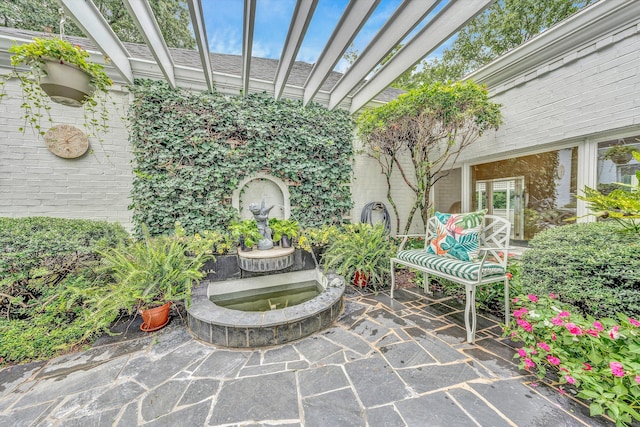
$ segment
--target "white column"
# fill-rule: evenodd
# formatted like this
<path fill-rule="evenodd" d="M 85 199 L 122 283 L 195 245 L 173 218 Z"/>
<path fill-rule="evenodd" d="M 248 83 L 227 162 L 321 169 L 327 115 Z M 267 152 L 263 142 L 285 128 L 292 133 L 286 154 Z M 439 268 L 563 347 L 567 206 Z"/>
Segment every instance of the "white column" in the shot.
<path fill-rule="evenodd" d="M 598 143 L 593 141 L 587 140 L 578 145 L 577 187 L 578 195 L 583 195 L 583 189 L 587 186 L 595 189 L 597 185 Z M 596 218 L 592 215 L 588 215 L 590 212 L 585 201 L 577 199 L 577 222 L 594 222 Z"/>
<path fill-rule="evenodd" d="M 469 212 L 474 210 L 472 206 L 472 194 L 476 190 L 472 188 L 472 181 L 471 166 L 467 163 L 461 164 L 461 212 Z"/>

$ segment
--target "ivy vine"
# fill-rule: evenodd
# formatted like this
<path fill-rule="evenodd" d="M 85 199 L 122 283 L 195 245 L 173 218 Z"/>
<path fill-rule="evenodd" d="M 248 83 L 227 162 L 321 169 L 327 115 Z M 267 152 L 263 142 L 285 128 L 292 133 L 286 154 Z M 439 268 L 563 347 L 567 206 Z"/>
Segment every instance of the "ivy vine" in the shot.
<path fill-rule="evenodd" d="M 182 89 L 172 89 L 163 81 L 137 80 L 131 88 L 135 98 L 129 113 L 131 127 L 130 140 L 134 156 L 134 177 L 132 195 L 133 220 L 138 233 L 144 223 L 152 235 L 167 234 L 173 230 L 175 221 L 179 221 L 187 232 L 194 233 L 203 230 L 224 230 L 239 213 L 231 206 L 231 195 L 242 179 L 258 172 L 265 172 L 281 179 L 289 186 L 292 217 L 304 227 L 314 227 L 339 222 L 352 206 L 349 183 L 351 178 L 353 151 L 352 143 L 353 123 L 347 111 L 330 111 L 317 103 L 303 107 L 300 101 L 284 100 L 278 101 L 264 94 L 254 94 L 244 97 L 233 97 L 214 92 L 197 93 Z"/>

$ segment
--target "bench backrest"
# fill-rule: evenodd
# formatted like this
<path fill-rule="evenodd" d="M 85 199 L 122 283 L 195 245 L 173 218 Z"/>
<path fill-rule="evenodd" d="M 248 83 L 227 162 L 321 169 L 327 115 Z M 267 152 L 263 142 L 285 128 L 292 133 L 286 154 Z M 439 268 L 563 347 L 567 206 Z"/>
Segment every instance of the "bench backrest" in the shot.
<path fill-rule="evenodd" d="M 493 258 L 504 267 L 506 268 L 508 257 L 508 249 L 510 244 L 511 226 L 510 221 L 494 215 L 485 215 L 483 225 L 479 237 L 479 244 L 480 248 L 485 248 L 489 250 L 489 258 Z M 425 249 L 428 248 L 430 241 L 436 234 L 436 217 L 432 216 L 427 222 L 427 226 L 425 242 Z"/>

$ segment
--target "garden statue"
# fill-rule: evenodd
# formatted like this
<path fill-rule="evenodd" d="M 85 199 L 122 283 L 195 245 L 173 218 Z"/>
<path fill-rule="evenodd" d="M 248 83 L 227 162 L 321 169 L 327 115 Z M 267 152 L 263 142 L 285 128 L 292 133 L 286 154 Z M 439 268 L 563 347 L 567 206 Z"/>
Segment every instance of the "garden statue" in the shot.
<path fill-rule="evenodd" d="M 265 205 L 265 201 L 263 198 L 261 205 L 252 202 L 249 206 L 249 210 L 252 212 L 257 223 L 257 226 L 262 238 L 257 245 L 258 250 L 267 250 L 273 248 L 273 243 L 271 231 L 268 225 L 268 217 L 269 211 L 275 206 L 273 205 L 267 208 Z"/>

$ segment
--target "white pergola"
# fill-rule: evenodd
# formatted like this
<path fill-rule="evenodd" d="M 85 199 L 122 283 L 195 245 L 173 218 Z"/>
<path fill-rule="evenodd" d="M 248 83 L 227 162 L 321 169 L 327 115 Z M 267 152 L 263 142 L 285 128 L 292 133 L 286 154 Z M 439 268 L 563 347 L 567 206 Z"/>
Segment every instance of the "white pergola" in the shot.
<path fill-rule="evenodd" d="M 452 36 L 470 20 L 490 5 L 495 0 L 404 0 L 363 50 L 358 58 L 331 89 L 321 89 L 335 66 L 381 0 L 350 0 L 345 10 L 303 86 L 293 85 L 288 82 L 297 55 L 319 0 L 297 0 L 273 82 L 265 82 L 250 78 L 252 48 L 257 0 L 244 0 L 242 66 L 238 76 L 213 71 L 203 16 L 201 0 L 187 0 L 201 62 L 201 68 L 186 70 L 176 65 L 161 33 L 157 22 L 147 0 L 123 0 L 127 10 L 142 34 L 157 66 L 172 87 L 177 87 L 177 75 L 187 73 L 193 79 L 200 73 L 210 91 L 217 84 L 235 85 L 243 94 L 266 90 L 279 100 L 285 93 L 293 93 L 302 98 L 305 105 L 312 100 L 323 103 L 332 109 L 339 106 L 355 113 L 370 102 L 404 72 L 428 55 Z M 111 61 L 111 64 L 126 83 L 132 83 L 136 70 L 136 61 L 117 37 L 91 0 L 59 0 L 67 14 Z M 404 39 L 439 5 L 439 10 L 409 41 Z M 386 56 L 404 40 L 404 45 L 386 64 L 371 74 Z"/>

